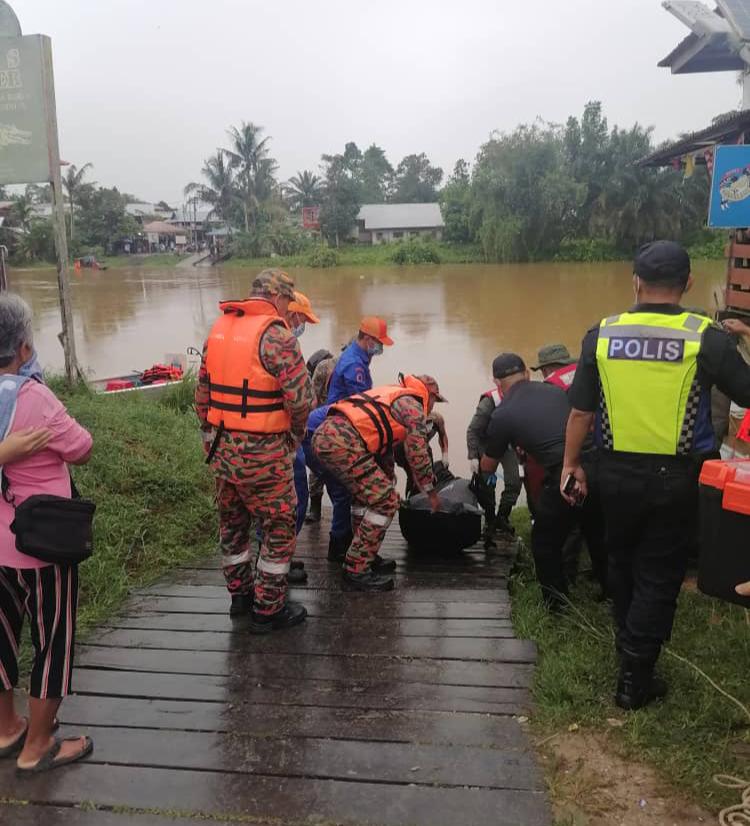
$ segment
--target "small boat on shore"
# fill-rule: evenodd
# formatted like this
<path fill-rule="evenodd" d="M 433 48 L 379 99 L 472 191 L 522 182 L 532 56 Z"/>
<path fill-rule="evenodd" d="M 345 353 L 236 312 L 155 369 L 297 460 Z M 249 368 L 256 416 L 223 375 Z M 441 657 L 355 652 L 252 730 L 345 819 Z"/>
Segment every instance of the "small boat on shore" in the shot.
<path fill-rule="evenodd" d="M 89 383 L 96 394 L 115 395 L 136 393 L 144 398 L 157 399 L 164 395 L 169 389 L 181 385 L 186 375 L 196 372 L 201 353 L 195 348 L 190 347 L 185 354 L 167 354 L 162 363 L 157 363 L 143 371 L 135 371 L 125 374 L 94 380 Z"/>

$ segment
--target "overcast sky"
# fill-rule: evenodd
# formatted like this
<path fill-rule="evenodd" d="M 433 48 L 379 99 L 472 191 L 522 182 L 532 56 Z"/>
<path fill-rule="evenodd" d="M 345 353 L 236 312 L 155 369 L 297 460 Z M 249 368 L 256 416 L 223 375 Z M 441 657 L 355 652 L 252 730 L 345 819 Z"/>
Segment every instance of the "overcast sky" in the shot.
<path fill-rule="evenodd" d="M 53 38 L 62 156 L 72 164 L 94 163 L 93 179 L 150 200 L 181 201 L 184 184 L 198 178 L 202 160 L 225 142 L 225 127 L 248 119 L 267 128 L 283 180 L 304 168 L 317 169 L 321 153 L 340 151 L 349 139 L 364 148 L 374 141 L 384 148 L 394 167 L 405 154 L 424 152 L 448 173 L 459 156 L 470 160 L 493 129 L 505 130 L 538 117 L 560 123 L 591 99 L 602 99 L 610 123 L 654 125 L 659 140 L 706 125 L 714 115 L 739 106 L 740 92 L 732 73 L 674 77 L 656 65 L 688 31 L 654 0 L 381 0 L 372 4 L 326 0 L 10 0 L 26 34 L 45 33 Z"/>

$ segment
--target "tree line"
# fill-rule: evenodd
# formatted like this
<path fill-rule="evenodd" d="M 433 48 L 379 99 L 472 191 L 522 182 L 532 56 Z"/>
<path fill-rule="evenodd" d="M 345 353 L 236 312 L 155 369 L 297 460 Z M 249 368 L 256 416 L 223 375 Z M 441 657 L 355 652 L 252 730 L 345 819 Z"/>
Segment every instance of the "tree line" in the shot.
<path fill-rule="evenodd" d="M 564 125 L 538 121 L 504 133 L 493 133 L 479 149 L 472 164 L 460 158 L 443 185 L 444 173 L 424 152 L 408 155 L 394 166 L 383 148 L 373 143 L 362 151 L 353 141 L 345 144 L 341 152 L 322 155 L 317 170 L 301 170 L 284 182 L 278 179 L 279 164 L 271 152 L 271 138 L 261 126 L 248 121 L 227 130 L 227 144 L 204 161 L 200 179 L 185 186 L 185 198 L 208 205 L 211 219 L 225 224 L 231 236 L 231 251 L 242 257 L 297 254 L 324 241 L 335 248 L 350 241 L 361 204 L 440 202 L 445 225 L 444 240 L 453 245 L 471 245 L 485 261 L 586 260 L 629 257 L 638 245 L 658 237 L 671 237 L 689 244 L 709 241 L 713 235 L 705 230 L 708 188 L 707 168 L 699 166 L 690 178 L 675 170 L 643 168 L 635 163 L 654 149 L 652 130 L 637 123 L 629 128 L 610 127 L 599 102 L 590 102 L 580 117 L 570 116 Z M 86 181 L 91 165 L 67 167 L 64 177 L 72 255 L 95 249 L 107 251 L 143 230 L 125 209 L 136 197 Z M 52 222 L 35 218 L 34 205 L 51 201 L 48 187 L 28 186 L 24 194 L 16 196 L 1 239 L 18 258 L 54 258 Z M 300 219 L 302 208 L 319 206 L 321 236 L 303 230 Z"/>
<path fill-rule="evenodd" d="M 373 143 L 363 151 L 353 142 L 346 143 L 343 152 L 322 155 L 319 173 L 309 169 L 300 171 L 286 182 L 277 180 L 278 163 L 270 152 L 270 136 L 264 136 L 264 128 L 251 122 L 245 122 L 228 130 L 229 145 L 207 158 L 201 171 L 202 180 L 186 185 L 185 196 L 197 198 L 211 207 L 212 216 L 224 222 L 229 227 L 242 227 L 234 242 L 234 250 L 242 255 L 293 254 L 302 250 L 311 240 L 289 216 L 298 214 L 304 207 L 319 206 L 322 233 L 331 245 L 338 246 L 349 238 L 361 205 L 365 203 L 408 203 L 438 200 L 444 170 L 433 165 L 424 153 L 408 155 L 394 168 L 382 148 Z"/>
<path fill-rule="evenodd" d="M 706 167 L 699 167 L 691 178 L 677 170 L 645 168 L 635 164 L 654 150 L 652 129 L 636 124 L 628 129 L 609 126 L 600 102 L 587 103 L 581 118 L 571 116 L 563 126 L 540 122 L 520 126 L 510 133 L 494 134 L 479 150 L 472 170 L 463 159 L 457 163 L 440 196 L 446 228 L 445 239 L 454 243 L 478 243 L 487 261 L 534 261 L 557 257 L 577 259 L 630 256 L 640 244 L 665 236 L 691 244 L 709 239 L 705 229 L 709 183 Z"/>

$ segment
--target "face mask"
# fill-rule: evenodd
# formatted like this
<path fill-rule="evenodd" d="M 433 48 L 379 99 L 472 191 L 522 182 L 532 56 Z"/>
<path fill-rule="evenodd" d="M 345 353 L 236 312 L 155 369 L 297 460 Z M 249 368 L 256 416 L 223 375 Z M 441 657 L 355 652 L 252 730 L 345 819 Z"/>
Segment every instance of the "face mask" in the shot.
<path fill-rule="evenodd" d="M 384 345 L 379 341 L 372 344 L 369 351 L 372 356 L 382 355 L 384 349 Z"/>
<path fill-rule="evenodd" d="M 291 332 L 296 338 L 300 338 L 304 333 L 306 328 L 306 324 L 304 322 L 297 326 L 292 328 Z"/>

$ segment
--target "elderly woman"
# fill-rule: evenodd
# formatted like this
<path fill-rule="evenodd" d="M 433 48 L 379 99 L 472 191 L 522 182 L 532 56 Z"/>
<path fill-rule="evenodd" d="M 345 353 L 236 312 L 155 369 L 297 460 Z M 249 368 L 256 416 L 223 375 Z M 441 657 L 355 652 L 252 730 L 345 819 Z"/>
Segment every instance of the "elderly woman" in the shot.
<path fill-rule="evenodd" d="M 76 565 L 51 565 L 18 552 L 10 527 L 16 506 L 35 493 L 71 497 L 71 485 L 67 464 L 84 464 L 89 458 L 93 442 L 88 432 L 75 422 L 49 388 L 43 384 L 33 349 L 30 308 L 20 297 L 8 293 L 0 294 L 0 438 L 0 456 L 8 494 L 0 500 L 0 757 L 17 757 L 18 774 L 37 773 L 73 762 L 91 754 L 93 745 L 89 738 L 60 739 L 54 736 L 57 711 L 63 697 L 70 693 L 78 591 L 78 571 Z M 14 690 L 20 677 L 17 657 L 24 618 L 29 620 L 34 657 L 30 681 L 28 720 L 14 710 Z"/>

